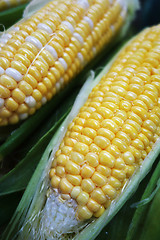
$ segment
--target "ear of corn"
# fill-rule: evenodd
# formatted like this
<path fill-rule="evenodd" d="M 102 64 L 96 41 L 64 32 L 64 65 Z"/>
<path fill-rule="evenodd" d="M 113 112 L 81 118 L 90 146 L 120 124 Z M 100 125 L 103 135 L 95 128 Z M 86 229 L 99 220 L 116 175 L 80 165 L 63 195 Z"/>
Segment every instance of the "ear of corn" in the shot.
<path fill-rule="evenodd" d="M 5 10 L 9 8 L 15 7 L 21 4 L 23 4 L 28 2 L 31 0 L 1 0 L 0 3 L 0 12 Z"/>
<path fill-rule="evenodd" d="M 104 46 L 110 42 L 119 30 L 127 14 L 128 5 L 128 1 L 109 1 L 105 0 L 101 1 L 73 1 L 69 0 L 67 1 L 62 0 L 50 2 L 39 11 L 33 15 L 28 19 L 17 24 L 1 37 L 0 42 L 0 126 L 4 126 L 10 124 L 15 124 L 31 115 L 54 96 L 58 92 L 75 76 L 83 69 L 85 65 L 89 62 L 101 51 Z"/>
<path fill-rule="evenodd" d="M 100 231 L 112 218 L 137 188 L 140 182 L 148 172 L 160 151 L 159 138 L 159 107 L 158 103 L 159 93 L 159 70 L 158 63 L 159 43 L 158 39 L 160 26 L 156 26 L 145 30 L 120 51 L 114 62 L 111 62 L 94 81 L 88 81 L 78 98 L 70 114 L 58 132 L 53 138 L 46 151 L 35 174 L 30 183 L 22 201 L 28 200 L 28 195 L 30 190 L 33 198 L 32 204 L 27 214 L 22 212 L 22 229 L 20 229 L 19 239 L 23 239 L 24 237 L 40 239 L 63 239 L 62 234 L 66 240 L 74 236 L 74 239 L 94 239 Z M 38 184 L 36 192 L 31 186 L 34 182 Z M 50 174 L 51 183 L 48 183 Z M 29 230 L 30 236 L 26 235 Z M 93 90 L 90 94 L 89 88 Z M 68 123 L 70 123 L 65 133 Z M 80 230 L 77 234 L 77 228 Z"/>

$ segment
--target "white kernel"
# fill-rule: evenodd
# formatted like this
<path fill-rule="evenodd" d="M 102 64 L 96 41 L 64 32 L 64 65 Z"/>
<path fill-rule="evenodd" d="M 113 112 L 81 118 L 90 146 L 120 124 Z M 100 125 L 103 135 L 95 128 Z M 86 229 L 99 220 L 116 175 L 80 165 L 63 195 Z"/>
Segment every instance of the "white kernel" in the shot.
<path fill-rule="evenodd" d="M 61 87 L 60 81 L 59 83 L 58 81 L 55 85 L 57 91 L 59 91 Z"/>
<path fill-rule="evenodd" d="M 2 38 L 0 39 L 0 43 L 2 43 L 6 44 L 8 41 L 8 39 Z"/>
<path fill-rule="evenodd" d="M 19 115 L 20 120 L 23 120 L 27 118 L 28 117 L 28 113 L 24 113 Z"/>
<path fill-rule="evenodd" d="M 46 97 L 42 97 L 41 101 L 42 103 L 43 106 L 47 101 L 47 98 Z"/>
<path fill-rule="evenodd" d="M 12 35 L 8 33 L 4 35 L 3 38 L 8 39 L 12 38 Z"/>
<path fill-rule="evenodd" d="M 60 58 L 58 59 L 61 64 L 66 72 L 66 69 L 67 71 L 68 66 L 66 62 L 63 58 Z"/>
<path fill-rule="evenodd" d="M 111 25 L 111 29 L 113 33 L 115 30 L 115 29 L 114 25 Z"/>
<path fill-rule="evenodd" d="M 96 55 L 97 51 L 96 52 L 96 47 L 93 47 L 92 50 L 94 55 Z"/>
<path fill-rule="evenodd" d="M 44 48 L 48 51 L 49 51 L 56 61 L 58 59 L 58 55 L 56 51 L 52 46 L 48 45 Z"/>
<path fill-rule="evenodd" d="M 77 4 L 81 5 L 81 7 L 83 7 L 86 11 L 89 7 L 89 3 L 88 0 L 77 0 Z"/>
<path fill-rule="evenodd" d="M 1 66 L 0 69 L 0 75 L 4 74 L 4 70 Z"/>
<path fill-rule="evenodd" d="M 84 19 L 89 25 L 92 30 L 94 26 L 93 22 L 89 17 L 85 16 Z"/>
<path fill-rule="evenodd" d="M 73 35 L 81 44 L 82 45 L 83 45 L 84 41 L 82 36 L 78 33 L 75 32 Z"/>
<path fill-rule="evenodd" d="M 59 81 L 62 86 L 64 83 L 64 78 L 62 76 Z"/>
<path fill-rule="evenodd" d="M 27 36 L 25 40 L 27 42 L 29 42 L 36 46 L 39 50 L 40 49 L 43 47 L 40 41 L 35 37 L 31 36 Z"/>
<path fill-rule="evenodd" d="M 4 99 L 0 98 L 0 108 L 4 106 Z"/>
<path fill-rule="evenodd" d="M 36 103 L 36 100 L 31 96 L 27 96 L 29 97 L 25 97 L 25 102 L 31 109 L 31 107 L 35 107 Z"/>
<path fill-rule="evenodd" d="M 81 63 L 84 63 L 84 59 L 83 55 L 79 52 L 77 55 L 77 56 Z"/>
<path fill-rule="evenodd" d="M 62 23 L 60 23 L 68 27 L 72 34 L 74 32 L 74 28 L 70 22 L 66 21 L 62 21 Z"/>
<path fill-rule="evenodd" d="M 13 78 L 18 82 L 22 80 L 23 77 L 21 73 L 15 69 L 13 68 L 7 68 L 5 72 L 6 74 L 7 75 Z"/>
<path fill-rule="evenodd" d="M 44 30 L 50 34 L 54 33 L 53 32 L 51 28 L 47 25 L 43 23 L 39 23 L 37 27 L 39 29 Z"/>
<path fill-rule="evenodd" d="M 18 31 L 21 29 L 17 26 L 15 27 L 14 27 L 10 30 Z"/>

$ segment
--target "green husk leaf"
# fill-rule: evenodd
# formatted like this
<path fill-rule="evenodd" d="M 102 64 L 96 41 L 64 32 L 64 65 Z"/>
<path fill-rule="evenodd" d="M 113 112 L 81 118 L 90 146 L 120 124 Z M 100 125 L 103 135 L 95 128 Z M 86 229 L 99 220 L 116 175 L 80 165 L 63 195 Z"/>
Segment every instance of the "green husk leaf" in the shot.
<path fill-rule="evenodd" d="M 160 210 L 159 206 L 160 200 L 160 187 L 158 191 L 157 191 L 155 196 L 150 207 L 144 223 L 144 226 L 142 230 L 142 233 L 139 239 L 142 240 L 151 240 L 149 239 L 155 240 L 159 239 L 160 233 L 159 221 L 160 217 Z"/>
<path fill-rule="evenodd" d="M 137 236 L 139 240 L 139 236 L 142 231 L 143 224 L 145 220 L 148 210 L 149 204 L 145 204 L 141 205 L 137 204 L 136 206 L 138 207 L 136 210 L 129 228 L 127 235 L 126 240 L 131 240 L 135 238 L 135 236 Z M 146 188 L 142 197 L 141 200 L 142 201 L 150 199 L 150 196 L 152 196 L 153 192 L 159 191 L 159 187 L 160 169 L 160 162 L 159 162 L 153 174 L 151 179 L 148 184 L 147 188 Z M 157 196 L 157 193 L 156 194 Z"/>

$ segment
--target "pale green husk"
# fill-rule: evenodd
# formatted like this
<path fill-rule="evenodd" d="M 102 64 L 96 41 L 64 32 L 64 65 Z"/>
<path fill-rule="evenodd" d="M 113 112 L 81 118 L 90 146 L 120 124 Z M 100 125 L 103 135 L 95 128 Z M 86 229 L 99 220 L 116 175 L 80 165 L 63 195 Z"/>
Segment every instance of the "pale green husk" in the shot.
<path fill-rule="evenodd" d="M 94 80 L 94 76 L 93 71 L 79 94 L 71 112 L 68 116 L 52 139 L 46 150 L 43 155 L 41 160 L 32 178 L 14 215 L 5 232 L 2 237 L 2 240 L 10 240 L 19 239 L 32 240 L 29 235 L 30 230 L 34 228 L 36 230 L 39 226 L 39 219 L 42 208 L 43 209 L 46 199 L 46 195 L 49 183 L 48 175 L 52 159 L 52 156 L 57 149 L 65 133 L 68 124 L 77 114 L 79 109 L 83 105 L 92 89 L 100 80 L 103 75 L 108 72 L 110 67 L 117 55 L 105 66 L 105 67 L 98 76 Z M 102 229 L 113 217 L 122 206 L 133 193 L 136 189 L 138 185 L 148 172 L 157 156 L 160 150 L 160 146 L 156 143 L 153 149 L 144 162 L 143 165 L 131 179 L 129 183 L 122 193 L 111 205 L 99 219 L 93 221 L 77 234 L 74 237 L 74 239 L 94 239 Z M 130 22 L 133 17 L 133 14 L 138 5 L 138 1 L 134 0 L 135 4 L 134 6 L 133 1 L 131 5 L 135 8 L 130 8 L 130 12 L 127 20 L 119 36 L 122 37 L 127 30 Z M 35 240 L 41 239 L 39 235 L 39 238 L 35 238 Z"/>

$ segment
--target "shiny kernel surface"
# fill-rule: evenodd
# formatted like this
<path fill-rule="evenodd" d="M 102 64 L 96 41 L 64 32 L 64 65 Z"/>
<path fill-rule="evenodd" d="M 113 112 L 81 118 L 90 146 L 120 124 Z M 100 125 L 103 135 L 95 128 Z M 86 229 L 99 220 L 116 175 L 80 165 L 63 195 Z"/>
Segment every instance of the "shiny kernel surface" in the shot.
<path fill-rule="evenodd" d="M 151 150 L 155 142 L 160 136 L 160 106 L 159 102 L 160 94 L 160 72 L 157 71 L 157 54 L 152 53 L 152 48 L 154 45 L 154 52 L 159 51 L 158 41 L 160 32 L 160 26 L 156 26 L 148 29 L 143 32 L 120 53 L 108 72 L 93 89 L 86 102 L 81 108 L 78 114 L 68 128 L 63 144 L 60 145 L 59 151 L 59 156 L 55 156 L 54 162 L 65 168 L 65 176 L 60 179 L 58 175 L 54 175 L 56 166 L 53 166 L 50 173 L 51 185 L 56 185 L 60 193 L 69 193 L 72 198 L 76 199 L 78 205 L 77 212 L 77 218 L 82 220 L 90 218 L 92 216 L 99 217 L 115 198 L 122 188 L 129 180 Z M 68 175 L 75 175 L 76 182 L 79 178 L 79 186 L 75 186 L 75 182 Z M 94 31 L 92 40 L 96 42 L 98 32 Z M 89 28 L 84 31 L 83 37 L 88 34 Z M 75 48 L 80 48 L 74 40 Z M 62 181 L 64 181 L 64 187 L 60 186 Z M 81 52 L 84 57 L 86 50 Z M 55 178 L 55 184 L 52 182 Z M 83 29 L 85 25 L 83 22 Z"/>
<path fill-rule="evenodd" d="M 0 126 L 10 124 L 14 124 L 21 120 L 21 114 L 18 107 L 8 105 L 8 100 L 11 96 L 18 105 L 25 104 L 22 112 L 28 116 L 32 114 L 44 104 L 48 101 L 57 93 L 73 78 L 82 70 L 84 66 L 98 54 L 106 44 L 110 42 L 123 23 L 123 19 L 126 14 L 126 10 L 119 3 L 113 2 L 108 9 L 108 4 L 103 0 L 99 4 L 98 0 L 89 2 L 89 7 L 87 11 L 82 7 L 78 1 L 61 1 L 50 2 L 30 18 L 13 26 L 13 29 L 6 32 L 12 35 L 9 39 L 2 35 L 2 41 L 0 53 L 0 67 L 4 69 L 4 73 L 0 78 L 0 97 L 5 101 L 5 106 L 10 113 L 9 115 L 1 114 Z M 92 118 L 80 125 L 84 124 L 86 128 L 91 128 L 95 130 L 99 128 L 99 120 L 107 117 L 111 118 L 113 115 L 112 109 L 100 106 L 104 96 L 97 96 L 90 105 L 90 110 L 94 108 L 98 108 L 98 112 L 92 114 Z M 31 102 L 26 103 L 25 97 L 31 97 L 35 98 L 34 111 L 32 107 L 33 103 Z M 128 87 L 121 83 L 121 95 Z M 18 87 L 24 95 L 20 97 L 20 93 L 13 94 Z M 88 137 L 92 138 L 96 137 L 92 130 Z M 110 25 L 114 27 L 114 32 L 107 30 Z M 82 133 L 81 129 L 75 126 L 75 131 Z M 88 144 L 89 139 L 86 139 L 82 142 Z M 10 68 L 8 76 L 5 70 Z M 0 111 L 3 112 L 3 107 L 0 106 Z M 123 12 L 123 18 L 121 17 L 120 12 Z M 150 63 L 156 63 L 153 59 Z M 113 90 L 119 87 L 115 86 Z"/>

